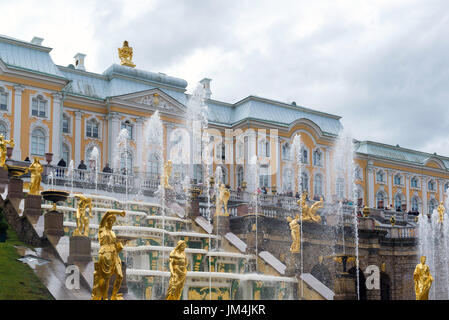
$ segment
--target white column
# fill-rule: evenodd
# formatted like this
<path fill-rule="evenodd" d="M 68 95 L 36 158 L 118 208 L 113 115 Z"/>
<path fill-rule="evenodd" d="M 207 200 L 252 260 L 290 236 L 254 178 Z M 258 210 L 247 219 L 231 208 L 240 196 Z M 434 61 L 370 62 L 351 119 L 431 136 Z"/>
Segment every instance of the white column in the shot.
<path fill-rule="evenodd" d="M 13 135 L 15 146 L 13 150 L 13 154 L 12 158 L 16 160 L 22 160 L 21 149 L 21 125 L 22 117 L 21 119 L 22 107 L 22 93 L 25 88 L 23 85 L 15 85 L 14 88 L 14 130 Z"/>
<path fill-rule="evenodd" d="M 410 195 L 410 176 L 409 174 L 405 174 L 405 178 L 406 192 L 406 199 L 407 211 L 409 211 L 411 210 Z"/>
<path fill-rule="evenodd" d="M 427 177 L 425 176 L 421 176 L 421 180 L 422 200 L 422 212 L 423 214 L 427 214 Z"/>
<path fill-rule="evenodd" d="M 142 167 L 143 161 L 143 120 L 142 118 L 138 118 L 136 122 L 136 165 L 139 171 L 143 171 L 143 165 Z"/>
<path fill-rule="evenodd" d="M 375 203 L 374 184 L 374 168 L 370 165 L 368 165 L 367 170 L 368 183 L 367 187 L 368 201 L 368 206 L 371 208 L 375 208 Z"/>
<path fill-rule="evenodd" d="M 391 170 L 387 170 L 387 183 L 389 191 L 389 201 L 388 206 L 391 207 L 392 207 L 393 203 L 393 185 L 392 181 L 393 177 L 393 172 Z"/>
<path fill-rule="evenodd" d="M 326 202 L 331 202 L 332 198 L 331 193 L 331 184 L 332 186 L 331 179 L 331 172 L 330 151 L 329 147 L 326 147 L 325 150 L 325 165 L 326 179 L 325 184 L 326 182 Z"/>
<path fill-rule="evenodd" d="M 277 192 L 280 193 L 281 191 L 281 173 L 282 175 L 281 168 L 281 141 L 278 137 L 276 144 L 276 157 L 277 161 L 276 166 L 276 180 Z"/>
<path fill-rule="evenodd" d="M 75 128 L 74 132 L 75 146 L 75 164 L 74 166 L 76 169 L 80 162 L 81 158 L 81 141 L 84 134 L 81 129 L 81 124 L 83 112 L 79 111 L 75 111 Z"/>
<path fill-rule="evenodd" d="M 54 164 L 58 163 L 61 158 L 61 148 L 62 144 L 61 137 L 62 139 L 61 120 L 61 116 L 62 104 L 61 106 L 62 98 L 62 94 L 58 92 L 53 94 L 53 106 L 52 129 L 53 134 L 52 141 L 52 149 Z"/>
<path fill-rule="evenodd" d="M 444 200 L 443 197 L 443 180 L 439 179 L 436 181 L 438 181 L 438 185 L 439 197 L 439 201 L 443 201 Z"/>
<path fill-rule="evenodd" d="M 108 131 L 109 131 L 108 135 L 109 139 L 108 138 L 109 144 L 109 154 L 108 156 L 110 165 L 113 169 L 117 169 L 114 167 L 118 164 L 114 162 L 114 158 L 116 154 L 117 150 L 116 151 L 117 138 L 120 129 L 119 122 L 119 117 L 118 113 L 114 112 L 110 112 L 109 115 L 108 120 Z"/>
<path fill-rule="evenodd" d="M 109 167 L 111 167 L 111 165 L 108 160 L 108 151 L 106 142 L 108 139 L 108 143 L 109 143 L 109 139 L 105 138 L 109 136 L 108 135 L 106 129 L 107 118 L 106 116 L 102 116 L 102 130 L 103 130 L 102 134 L 103 142 L 102 161 L 102 168 L 104 167 L 106 163 L 109 163 Z M 108 131 L 109 129 L 109 123 L 108 125 Z"/>

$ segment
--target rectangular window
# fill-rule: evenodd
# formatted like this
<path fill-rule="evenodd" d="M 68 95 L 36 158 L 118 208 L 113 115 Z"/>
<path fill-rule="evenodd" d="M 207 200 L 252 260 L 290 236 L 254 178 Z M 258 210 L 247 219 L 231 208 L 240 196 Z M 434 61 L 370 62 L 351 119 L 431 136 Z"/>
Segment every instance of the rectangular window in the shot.
<path fill-rule="evenodd" d="M 44 101 L 41 99 L 32 99 L 32 114 L 33 116 L 42 117 L 46 117 L 46 101 Z"/>
<path fill-rule="evenodd" d="M 7 110 L 8 94 L 4 93 L 1 93 L 0 96 L 0 110 Z"/>
<path fill-rule="evenodd" d="M 66 116 L 65 118 L 64 116 L 62 125 L 63 129 L 63 133 L 70 133 L 69 126 L 69 120 Z"/>
<path fill-rule="evenodd" d="M 129 139 L 133 139 L 133 126 L 127 122 L 122 122 L 121 125 L 121 129 L 127 129 L 128 133 L 128 137 Z"/>

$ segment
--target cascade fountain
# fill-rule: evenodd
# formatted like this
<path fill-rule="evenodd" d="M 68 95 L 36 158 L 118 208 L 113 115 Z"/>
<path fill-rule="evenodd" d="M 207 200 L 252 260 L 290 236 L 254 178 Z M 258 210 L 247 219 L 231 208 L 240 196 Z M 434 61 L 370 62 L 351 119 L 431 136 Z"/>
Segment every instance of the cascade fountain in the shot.
<path fill-rule="evenodd" d="M 95 146 L 94 146 L 90 155 L 90 165 L 92 172 L 93 174 L 94 172 L 95 190 L 97 193 L 98 189 L 98 166 L 99 152 L 97 147 Z"/>
<path fill-rule="evenodd" d="M 123 165 L 124 169 L 125 183 L 125 199 L 128 200 L 128 169 L 127 165 L 128 155 L 128 145 L 129 133 L 127 129 L 123 128 L 119 133 L 116 144 L 116 153 L 113 160 L 114 168 L 114 172 L 118 173 L 122 169 L 121 158 L 123 154 L 125 163 Z"/>

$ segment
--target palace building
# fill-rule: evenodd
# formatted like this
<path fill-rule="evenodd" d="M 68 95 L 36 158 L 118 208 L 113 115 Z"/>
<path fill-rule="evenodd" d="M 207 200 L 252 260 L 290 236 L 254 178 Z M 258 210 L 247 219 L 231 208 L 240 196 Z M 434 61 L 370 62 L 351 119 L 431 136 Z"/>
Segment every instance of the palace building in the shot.
<path fill-rule="evenodd" d="M 185 80 L 160 73 L 143 70 L 130 64 L 113 64 L 101 74 L 90 72 L 85 67 L 86 54 L 75 54 L 75 63 L 65 66 L 54 64 L 50 54 L 52 49 L 43 45 L 43 39 L 35 37 L 29 42 L 0 35 L 0 133 L 8 139 L 13 138 L 15 143 L 11 159 L 20 160 L 36 156 L 44 158 L 48 153 L 52 153 L 53 165 L 63 158 L 67 164 L 72 160 L 76 168 L 82 160 L 90 159 L 91 151 L 97 146 L 102 169 L 107 163 L 112 164 L 117 153 L 116 147 L 119 131 L 127 128 L 129 135 L 129 147 L 126 154 L 121 156 L 120 166 L 131 172 L 143 172 L 153 176 L 160 174 L 155 156 L 145 148 L 146 120 L 158 110 L 163 123 L 165 151 L 177 142 L 171 138 L 173 130 L 185 126 L 189 96 L 186 92 L 187 84 Z M 242 185 L 248 173 L 248 153 L 274 159 L 275 167 L 261 166 L 259 184 L 271 193 L 296 193 L 291 153 L 292 139 L 297 133 L 301 133 L 303 170 L 302 175 L 303 188 L 307 189 L 311 198 L 323 197 L 327 201 L 352 197 L 344 182 L 332 176 L 331 170 L 337 137 L 342 127 L 338 116 L 296 105 L 251 95 L 237 102 L 224 102 L 213 99 L 209 78 L 199 81 L 205 89 L 209 128 L 218 129 L 225 137 L 225 129 L 241 130 L 247 138 L 251 135 L 250 131 L 264 129 L 268 135 L 252 144 L 245 138 L 243 143 L 231 138 L 232 156 L 244 153 L 244 163 L 214 163 L 210 170 L 222 165 L 224 183 L 235 189 Z M 357 182 L 359 203 L 372 208 L 392 208 L 397 211 L 433 212 L 449 186 L 449 158 L 442 156 L 369 141 L 354 141 Z M 187 174 L 198 182 L 202 182 L 204 168 L 196 166 L 189 172 L 181 166 L 175 166 L 174 173 L 182 177 Z M 225 159 L 223 148 L 216 147 L 214 159 L 219 160 Z M 268 144 L 270 132 L 276 128 L 279 139 Z M 168 152 L 164 152 L 164 160 L 168 160 Z"/>

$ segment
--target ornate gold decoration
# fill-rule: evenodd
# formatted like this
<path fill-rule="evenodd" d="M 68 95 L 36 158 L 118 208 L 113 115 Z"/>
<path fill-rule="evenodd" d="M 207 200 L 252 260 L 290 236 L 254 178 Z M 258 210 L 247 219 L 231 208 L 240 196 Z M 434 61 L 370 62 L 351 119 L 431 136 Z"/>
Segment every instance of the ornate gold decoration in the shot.
<path fill-rule="evenodd" d="M 364 216 L 364 217 L 368 217 L 370 212 L 370 211 L 369 207 L 365 205 L 365 206 L 362 210 L 362 212 Z"/>
<path fill-rule="evenodd" d="M 289 224 L 291 231 L 292 243 L 290 248 L 290 252 L 295 253 L 299 253 L 300 251 L 300 222 L 299 224 L 300 218 L 298 213 L 295 218 L 289 217 L 286 218 L 289 223 Z"/>
<path fill-rule="evenodd" d="M 230 196 L 230 192 L 223 183 L 222 183 L 219 188 L 218 196 L 216 198 L 216 210 L 215 215 L 224 216 L 229 216 L 227 205 Z M 224 206 L 225 210 L 224 214 L 221 206 Z"/>
<path fill-rule="evenodd" d="M 11 147 L 13 147 L 15 146 L 14 141 L 14 139 L 6 140 L 3 135 L 4 134 L 0 134 L 0 167 L 5 167 L 6 156 L 7 152 L 7 147 L 8 143 Z"/>
<path fill-rule="evenodd" d="M 93 219 L 92 210 L 92 199 L 85 197 L 81 195 L 75 195 L 80 200 L 78 206 L 76 214 L 76 228 L 73 234 L 75 236 L 84 236 L 89 237 L 89 224 L 90 220 L 89 217 Z M 89 210 L 89 215 L 86 215 L 86 211 L 87 207 Z"/>
<path fill-rule="evenodd" d="M 123 65 L 134 68 L 136 65 L 132 62 L 133 52 L 133 48 L 128 46 L 128 41 L 125 40 L 123 44 L 122 48 L 118 48 L 118 54 L 121 61 L 121 65 Z"/>
<path fill-rule="evenodd" d="M 428 297 L 431 285 L 434 279 L 431 275 L 429 266 L 425 264 L 426 260 L 426 256 L 421 256 L 421 261 L 416 267 L 413 275 L 415 286 L 416 300 L 428 300 Z"/>
<path fill-rule="evenodd" d="M 308 221 L 318 223 L 322 222 L 321 221 L 321 216 L 317 215 L 316 213 L 318 209 L 323 207 L 323 198 L 320 198 L 320 201 L 315 202 L 313 205 L 309 207 L 306 202 L 307 197 L 308 193 L 307 192 L 303 192 L 301 196 L 301 199 L 297 201 L 298 205 L 299 205 L 301 210 L 302 210 L 302 220 L 304 221 Z"/>
<path fill-rule="evenodd" d="M 170 160 L 168 160 L 166 164 L 164 164 L 163 174 L 161 177 L 161 186 L 164 188 L 168 189 L 172 189 L 172 188 L 169 184 L 169 178 L 170 178 L 173 166 L 172 165 L 172 161 Z"/>
<path fill-rule="evenodd" d="M 166 300 L 180 300 L 182 292 L 186 278 L 187 270 L 187 258 L 185 253 L 185 249 L 187 245 L 185 241 L 179 240 L 175 248 L 171 252 L 169 258 L 170 275 L 169 286 L 167 292 Z"/>
<path fill-rule="evenodd" d="M 439 223 L 443 223 L 445 208 L 443 204 L 443 202 L 442 200 L 437 208 L 437 211 L 439 215 L 439 219 L 438 221 Z"/>
<path fill-rule="evenodd" d="M 394 228 L 396 221 L 396 219 L 394 215 L 392 215 L 390 219 L 391 226 L 393 226 Z"/>
<path fill-rule="evenodd" d="M 117 238 L 115 234 L 112 230 L 112 227 L 116 220 L 116 215 L 125 216 L 125 211 L 112 210 L 108 210 L 103 217 L 99 226 L 98 238 L 100 245 L 98 256 L 98 262 L 94 263 L 95 268 L 94 275 L 94 281 L 92 293 L 92 300 L 108 300 L 108 294 L 109 282 L 112 275 L 116 276 L 111 296 L 111 300 L 123 300 L 123 295 L 118 293 L 123 277 L 119 252 L 123 249 L 124 245 Z"/>
<path fill-rule="evenodd" d="M 29 194 L 34 195 L 39 195 L 40 193 L 40 184 L 42 179 L 41 175 L 43 171 L 43 166 L 41 165 L 38 157 L 34 157 L 34 160 L 32 164 L 26 169 L 25 173 L 30 172 L 31 172 L 31 176 L 29 188 Z"/>
<path fill-rule="evenodd" d="M 381 270 L 382 272 L 386 272 L 386 264 L 384 261 L 381 265 Z"/>
<path fill-rule="evenodd" d="M 156 93 L 154 93 L 153 96 L 153 104 L 154 106 L 158 106 L 159 104 L 159 95 Z"/>

